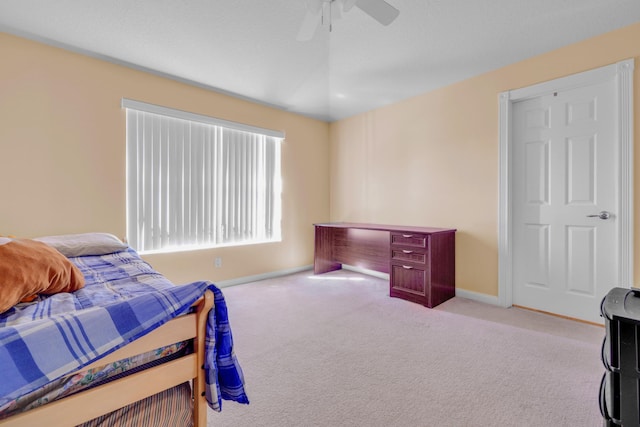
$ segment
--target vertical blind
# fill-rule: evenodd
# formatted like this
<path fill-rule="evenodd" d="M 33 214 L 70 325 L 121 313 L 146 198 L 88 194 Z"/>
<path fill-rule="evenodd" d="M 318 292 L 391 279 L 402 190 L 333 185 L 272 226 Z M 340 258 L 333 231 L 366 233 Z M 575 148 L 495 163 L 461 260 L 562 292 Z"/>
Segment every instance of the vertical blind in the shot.
<path fill-rule="evenodd" d="M 266 131 L 224 121 L 142 103 L 142 108 L 153 111 L 141 111 L 138 101 L 123 101 L 123 106 L 127 107 L 127 236 L 130 246 L 143 253 L 277 241 L 281 240 L 280 173 L 280 148 L 282 136 L 272 131 Z"/>

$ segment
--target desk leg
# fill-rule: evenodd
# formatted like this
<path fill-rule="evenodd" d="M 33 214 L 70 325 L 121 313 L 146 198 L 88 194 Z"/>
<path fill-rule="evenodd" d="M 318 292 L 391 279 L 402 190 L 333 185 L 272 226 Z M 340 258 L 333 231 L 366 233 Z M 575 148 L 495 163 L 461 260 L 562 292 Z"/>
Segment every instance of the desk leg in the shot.
<path fill-rule="evenodd" d="M 334 243 L 333 234 L 333 228 L 316 226 L 315 231 L 314 270 L 314 274 L 320 274 L 341 269 L 342 265 L 334 261 L 333 252 Z"/>

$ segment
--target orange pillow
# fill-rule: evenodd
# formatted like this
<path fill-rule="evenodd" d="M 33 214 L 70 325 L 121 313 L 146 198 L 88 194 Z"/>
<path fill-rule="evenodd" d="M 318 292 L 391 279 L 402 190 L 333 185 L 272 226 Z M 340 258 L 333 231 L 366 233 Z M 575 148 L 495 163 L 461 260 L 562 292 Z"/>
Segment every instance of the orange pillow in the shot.
<path fill-rule="evenodd" d="M 82 288 L 85 282 L 82 273 L 71 261 L 55 249 L 41 242 L 28 239 L 13 239 L 8 242 L 0 245 L 0 313 L 4 312 L 19 302 L 39 294 L 53 294 L 63 292 L 72 292 Z"/>

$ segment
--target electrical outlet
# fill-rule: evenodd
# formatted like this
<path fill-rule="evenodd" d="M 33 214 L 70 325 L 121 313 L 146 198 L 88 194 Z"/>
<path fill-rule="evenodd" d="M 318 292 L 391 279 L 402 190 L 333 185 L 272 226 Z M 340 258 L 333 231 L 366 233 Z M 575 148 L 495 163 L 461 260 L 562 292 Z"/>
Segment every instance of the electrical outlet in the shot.
<path fill-rule="evenodd" d="M 214 264 L 216 268 L 220 268 L 222 265 L 222 258 L 220 257 L 216 257 L 215 260 Z"/>

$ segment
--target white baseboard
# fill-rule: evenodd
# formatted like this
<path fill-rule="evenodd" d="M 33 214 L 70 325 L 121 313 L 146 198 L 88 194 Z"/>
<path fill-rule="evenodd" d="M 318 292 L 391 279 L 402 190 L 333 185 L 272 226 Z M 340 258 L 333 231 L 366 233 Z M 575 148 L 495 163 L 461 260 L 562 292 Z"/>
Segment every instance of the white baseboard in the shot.
<path fill-rule="evenodd" d="M 462 289 L 456 288 L 456 296 L 488 304 L 500 306 L 498 297 L 466 290 Z"/>
<path fill-rule="evenodd" d="M 233 286 L 247 283 L 262 280 L 284 276 L 300 272 L 314 268 L 311 264 L 306 266 L 298 267 L 290 269 L 282 270 L 251 276 L 247 276 L 239 278 L 213 282 L 217 287 L 221 288 Z"/>
<path fill-rule="evenodd" d="M 244 284 L 256 281 L 279 277 L 313 269 L 313 265 L 307 265 L 305 266 L 271 272 L 252 276 L 248 276 L 216 282 L 213 283 L 218 287 L 221 288 Z M 500 305 L 498 297 L 466 290 L 462 289 L 456 288 L 456 296 L 484 303 L 492 305 Z M 383 279 L 389 280 L 389 274 L 383 273 L 368 269 L 343 264 L 342 268 L 347 270 L 369 275 Z"/>
<path fill-rule="evenodd" d="M 256 275 L 214 282 L 217 287 L 221 288 L 243 284 L 252 282 L 262 280 L 284 276 L 308 270 L 313 270 L 313 265 L 307 265 L 305 266 L 299 267 Z M 342 268 L 348 270 L 377 277 L 384 279 L 389 280 L 389 274 L 379 272 L 372 270 L 347 265 L 343 265 Z"/>

